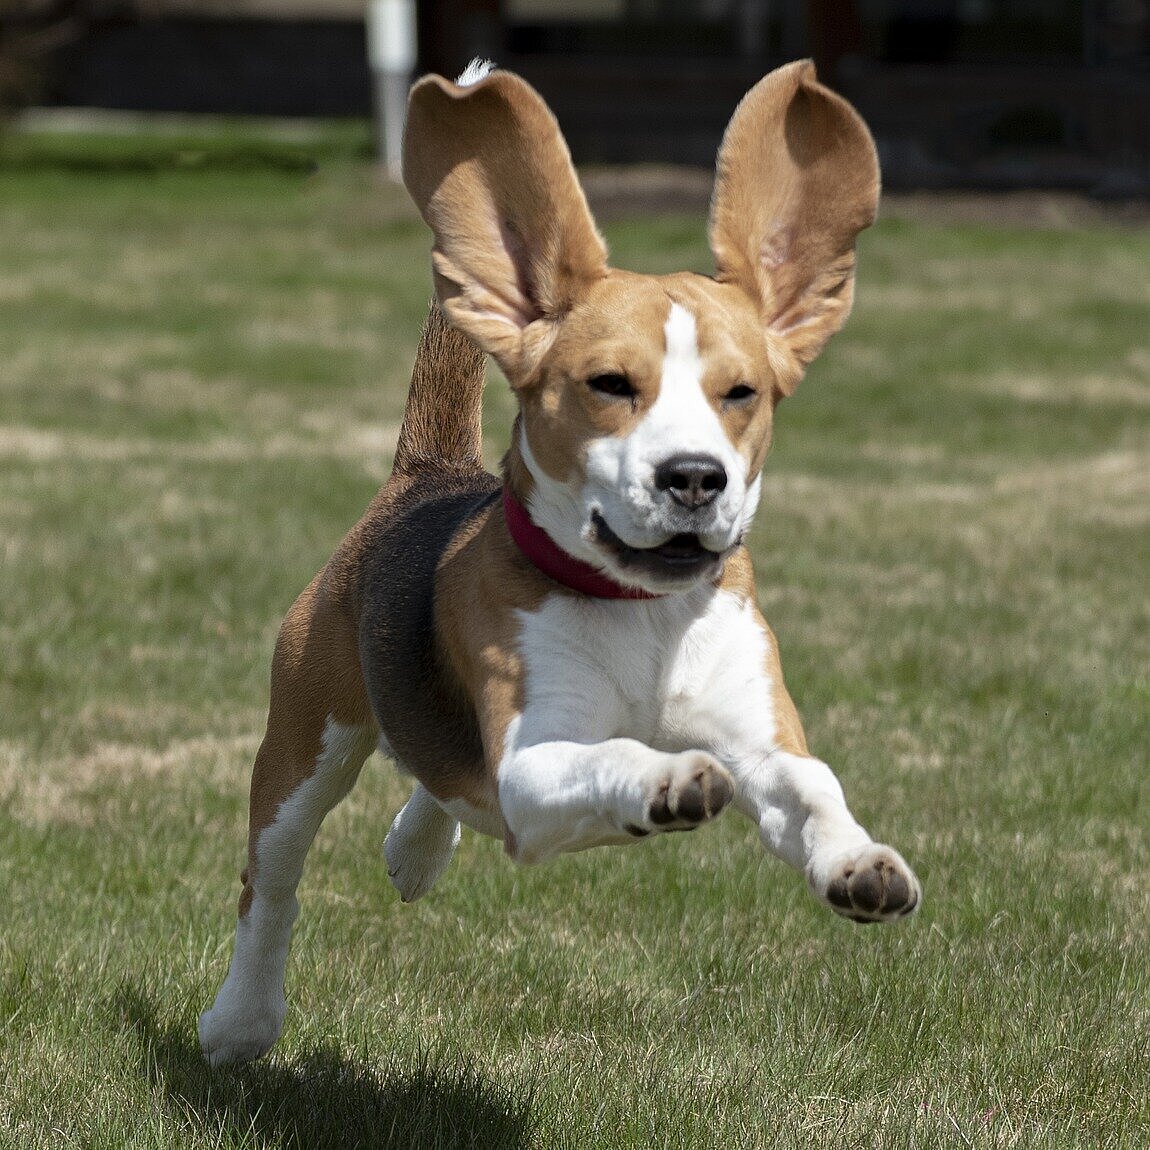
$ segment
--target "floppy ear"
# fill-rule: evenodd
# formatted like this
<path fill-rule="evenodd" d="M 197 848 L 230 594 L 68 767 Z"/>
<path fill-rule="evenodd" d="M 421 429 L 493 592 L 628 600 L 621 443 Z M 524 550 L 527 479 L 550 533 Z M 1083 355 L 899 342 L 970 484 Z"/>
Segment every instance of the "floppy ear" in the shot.
<path fill-rule="evenodd" d="M 719 151 L 709 235 L 720 281 L 737 283 L 758 303 L 765 325 L 784 341 L 802 365 L 808 364 L 847 317 L 852 302 L 856 235 L 875 220 L 880 184 L 876 151 L 863 120 L 846 101 L 818 83 L 812 62 L 802 61 L 777 69 L 758 83 L 743 99 L 728 126 Z"/>
<path fill-rule="evenodd" d="M 412 89 L 404 145 L 404 182 L 435 237 L 433 261 L 437 293 L 448 319 L 496 358 L 510 379 L 516 382 L 551 334 L 546 324 L 532 330 L 531 325 L 561 317 L 590 283 L 606 274 L 606 250 L 593 222 L 557 123 L 539 95 L 524 81 L 510 73 L 496 72 L 464 88 L 435 75 L 424 78 Z"/>

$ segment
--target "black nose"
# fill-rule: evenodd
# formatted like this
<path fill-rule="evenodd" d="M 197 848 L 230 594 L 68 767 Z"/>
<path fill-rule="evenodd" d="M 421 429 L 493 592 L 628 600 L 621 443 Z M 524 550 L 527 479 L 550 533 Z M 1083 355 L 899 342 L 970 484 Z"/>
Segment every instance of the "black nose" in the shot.
<path fill-rule="evenodd" d="M 658 490 L 667 492 L 679 504 L 691 510 L 703 507 L 714 501 L 727 485 L 727 474 L 722 464 L 712 456 L 683 454 L 670 457 L 657 467 L 655 473 L 655 485 Z"/>

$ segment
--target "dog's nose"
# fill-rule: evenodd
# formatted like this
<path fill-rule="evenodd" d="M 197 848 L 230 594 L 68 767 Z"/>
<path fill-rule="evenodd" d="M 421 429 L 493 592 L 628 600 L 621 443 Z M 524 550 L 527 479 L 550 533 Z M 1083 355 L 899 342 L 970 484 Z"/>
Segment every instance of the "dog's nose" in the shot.
<path fill-rule="evenodd" d="M 655 469 L 655 485 L 658 490 L 668 492 L 671 498 L 681 505 L 691 510 L 699 509 L 713 502 L 726 487 L 728 476 L 720 460 L 708 455 L 681 454 L 668 458 Z"/>

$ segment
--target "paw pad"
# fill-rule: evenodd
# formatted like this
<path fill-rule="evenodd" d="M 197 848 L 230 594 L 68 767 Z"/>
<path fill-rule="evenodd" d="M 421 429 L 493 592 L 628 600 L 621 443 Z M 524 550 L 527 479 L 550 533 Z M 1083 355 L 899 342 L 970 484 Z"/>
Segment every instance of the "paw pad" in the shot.
<path fill-rule="evenodd" d="M 896 852 L 884 847 L 870 847 L 854 859 L 841 864 L 828 883 L 825 898 L 838 913 L 859 923 L 890 921 L 912 913 L 917 908 L 921 896 L 918 882 L 909 868 Z"/>
<path fill-rule="evenodd" d="M 734 798 L 734 782 L 728 772 L 708 756 L 698 755 L 662 782 L 647 812 L 647 816 L 654 829 L 663 831 L 692 830 L 718 815 Z"/>

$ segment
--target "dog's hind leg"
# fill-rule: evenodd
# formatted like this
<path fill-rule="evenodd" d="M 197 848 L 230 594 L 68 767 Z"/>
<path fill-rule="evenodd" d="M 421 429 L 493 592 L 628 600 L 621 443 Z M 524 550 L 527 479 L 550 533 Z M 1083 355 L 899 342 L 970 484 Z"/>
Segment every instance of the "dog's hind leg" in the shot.
<path fill-rule="evenodd" d="M 212 1065 L 249 1061 L 267 1052 L 279 1036 L 286 1012 L 284 977 L 292 927 L 298 911 L 296 892 L 308 851 L 324 817 L 353 788 L 362 765 L 376 745 L 377 732 L 364 696 L 354 634 L 345 631 L 337 611 L 332 611 L 318 579 L 297 602 L 283 624 L 273 664 L 271 702 L 267 732 L 257 756 L 252 778 L 248 856 L 232 960 L 227 977 L 211 1008 L 200 1017 L 199 1032 L 202 1050 Z"/>
<path fill-rule="evenodd" d="M 417 784 L 409 800 L 396 817 L 386 838 L 384 849 L 389 877 L 405 902 L 414 901 L 428 892 L 449 864 L 460 839 L 460 823 L 447 813 L 423 786 Z"/>

